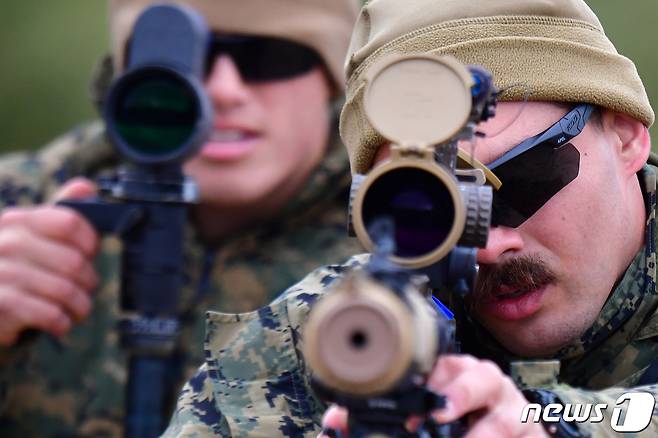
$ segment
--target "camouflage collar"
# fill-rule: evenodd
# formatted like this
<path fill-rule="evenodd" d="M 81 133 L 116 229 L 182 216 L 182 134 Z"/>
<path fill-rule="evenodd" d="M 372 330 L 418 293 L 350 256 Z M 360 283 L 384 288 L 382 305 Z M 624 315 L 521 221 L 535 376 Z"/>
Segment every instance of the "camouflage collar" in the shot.
<path fill-rule="evenodd" d="M 594 324 L 580 338 L 564 348 L 553 357 L 562 360 L 561 380 L 582 386 L 588 386 L 605 367 L 607 376 L 614 375 L 616 380 L 625 377 L 613 369 L 617 364 L 622 353 L 638 336 L 658 307 L 658 298 L 656 290 L 656 234 L 655 230 L 656 214 L 656 173 L 654 168 L 646 166 L 638 174 L 641 184 L 648 214 L 645 235 L 645 246 L 638 253 L 618 284 L 612 292 Z M 509 362 L 523 359 L 512 355 L 496 342 L 479 324 L 469 320 L 463 330 L 469 330 L 474 336 L 471 342 L 478 347 L 476 354 L 492 358 L 506 369 Z"/>

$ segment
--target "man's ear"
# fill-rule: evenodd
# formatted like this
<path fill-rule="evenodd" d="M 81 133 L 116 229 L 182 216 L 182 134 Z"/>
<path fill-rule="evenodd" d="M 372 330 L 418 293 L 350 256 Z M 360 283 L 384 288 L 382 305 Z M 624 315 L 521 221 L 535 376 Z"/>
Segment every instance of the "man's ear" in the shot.
<path fill-rule="evenodd" d="M 647 161 L 651 148 L 651 142 L 648 129 L 643 123 L 627 115 L 607 110 L 602 113 L 602 122 L 604 130 L 610 130 L 615 136 L 616 152 L 621 160 L 622 165 L 628 174 L 633 174 L 639 171 Z"/>

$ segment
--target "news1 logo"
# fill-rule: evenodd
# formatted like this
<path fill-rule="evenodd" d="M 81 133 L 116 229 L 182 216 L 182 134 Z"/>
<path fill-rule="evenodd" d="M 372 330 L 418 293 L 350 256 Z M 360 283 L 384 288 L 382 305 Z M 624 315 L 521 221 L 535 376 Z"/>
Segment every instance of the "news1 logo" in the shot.
<path fill-rule="evenodd" d="M 557 423 L 562 419 L 569 422 L 584 423 L 601 423 L 604 419 L 604 411 L 608 410 L 608 405 L 604 403 L 594 404 L 567 404 L 552 403 L 545 406 L 535 403 L 530 403 L 524 407 L 521 417 L 521 423 L 531 421 L 538 424 L 541 420 L 545 423 Z M 647 428 L 654 412 L 655 400 L 652 394 L 645 392 L 627 392 L 618 397 L 613 408 L 610 423 L 612 429 L 617 432 L 640 432 Z"/>

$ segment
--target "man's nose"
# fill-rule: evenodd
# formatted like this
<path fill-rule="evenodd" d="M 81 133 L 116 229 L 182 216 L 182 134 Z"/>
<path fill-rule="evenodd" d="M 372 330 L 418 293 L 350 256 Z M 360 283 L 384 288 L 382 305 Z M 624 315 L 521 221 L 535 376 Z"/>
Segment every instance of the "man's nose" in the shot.
<path fill-rule="evenodd" d="M 498 226 L 490 228 L 486 248 L 477 250 L 477 262 L 481 264 L 492 264 L 499 263 L 505 255 L 512 254 L 522 250 L 524 246 L 523 238 L 520 232 L 515 228 L 511 228 L 503 226 Z"/>
<path fill-rule="evenodd" d="M 235 63 L 228 55 L 219 55 L 215 60 L 205 85 L 206 90 L 217 109 L 228 109 L 245 103 L 249 96 L 250 90 L 248 86 L 243 80 Z"/>

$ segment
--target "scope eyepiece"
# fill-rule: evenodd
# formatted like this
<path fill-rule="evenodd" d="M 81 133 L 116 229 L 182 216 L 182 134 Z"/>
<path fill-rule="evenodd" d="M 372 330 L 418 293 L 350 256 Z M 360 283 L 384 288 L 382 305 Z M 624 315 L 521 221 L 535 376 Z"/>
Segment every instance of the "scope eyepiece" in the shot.
<path fill-rule="evenodd" d="M 466 209 L 456 178 L 441 166 L 434 163 L 415 159 L 402 159 L 389 162 L 373 170 L 366 179 L 360 179 L 360 187 L 354 188 L 350 206 L 352 225 L 356 235 L 369 251 L 374 250 L 374 243 L 368 231 L 377 218 L 388 217 L 393 223 L 396 250 L 391 260 L 399 265 L 409 267 L 421 267 L 429 265 L 441 259 L 455 246 L 463 232 Z"/>

